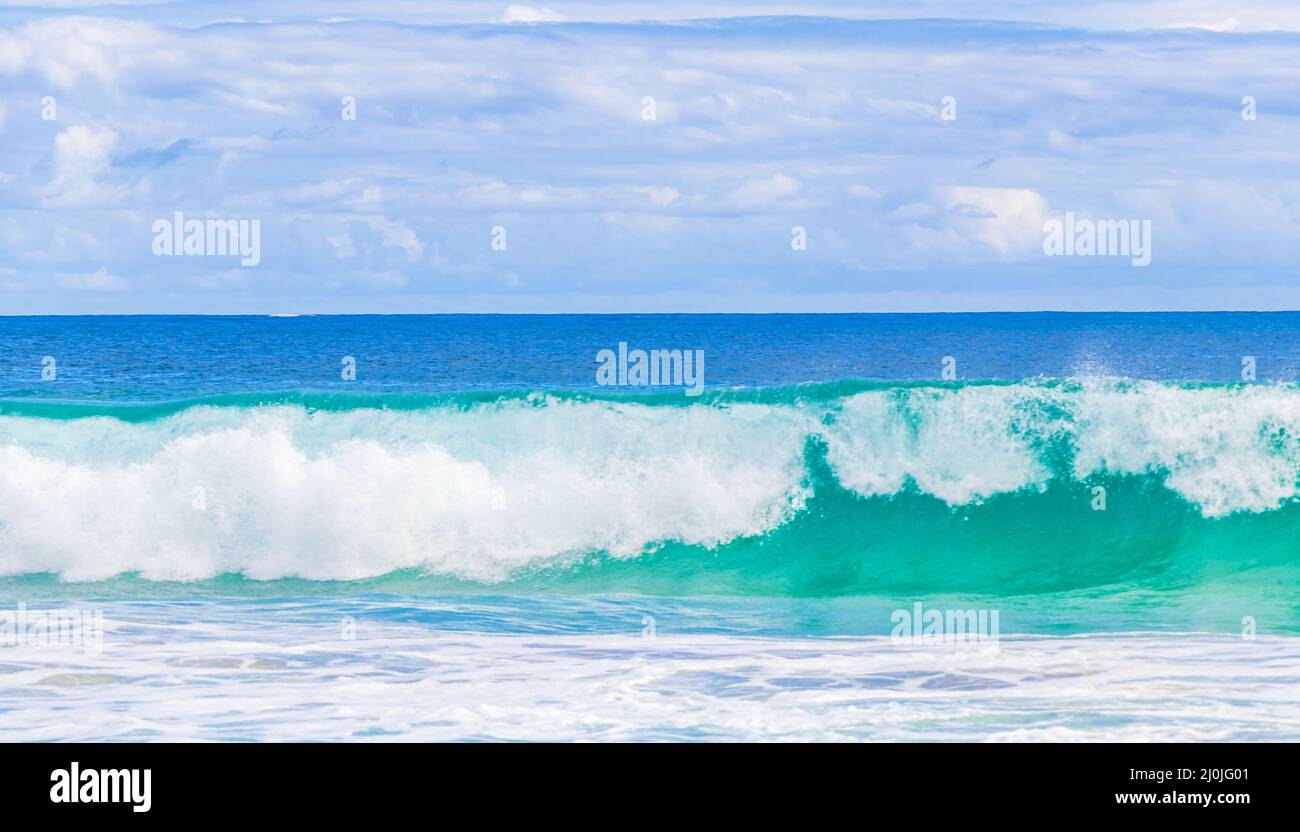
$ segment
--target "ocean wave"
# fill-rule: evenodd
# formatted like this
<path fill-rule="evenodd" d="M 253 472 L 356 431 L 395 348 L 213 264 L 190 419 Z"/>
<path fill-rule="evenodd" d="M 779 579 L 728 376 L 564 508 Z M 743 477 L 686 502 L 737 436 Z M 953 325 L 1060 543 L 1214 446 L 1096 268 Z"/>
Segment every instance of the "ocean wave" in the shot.
<path fill-rule="evenodd" d="M 673 395 L 600 397 L 580 393 L 431 395 L 249 394 L 196 401 L 134 405 L 9 401 L 0 403 L 0 575 L 51 573 L 80 582 L 133 572 L 151 580 L 194 580 L 232 572 L 256 579 L 353 580 L 409 569 L 480 583 L 499 583 L 539 569 L 582 568 L 597 554 L 611 564 L 637 560 L 670 546 L 708 552 L 747 540 L 761 546 L 766 573 L 821 557 L 827 563 L 865 563 L 884 525 L 907 531 L 904 511 L 932 519 L 960 511 L 964 523 L 1012 496 L 1048 539 L 1065 534 L 1093 535 L 1110 547 L 1152 547 L 1138 516 L 1118 541 L 1113 528 L 1083 523 L 1100 486 L 1159 508 L 1173 525 L 1180 510 L 1204 524 L 1235 516 L 1274 513 L 1295 500 L 1300 462 L 1300 389 L 1292 385 L 1201 385 L 1088 379 L 997 384 L 887 384 L 853 381 L 775 389 L 710 392 L 696 401 Z M 891 556 L 906 559 L 927 547 L 903 535 Z M 989 524 L 1011 535 L 1020 524 L 1004 517 Z M 843 579 L 847 591 L 867 580 L 859 569 Z M 1190 533 L 1172 526 L 1159 530 L 1165 541 Z"/>

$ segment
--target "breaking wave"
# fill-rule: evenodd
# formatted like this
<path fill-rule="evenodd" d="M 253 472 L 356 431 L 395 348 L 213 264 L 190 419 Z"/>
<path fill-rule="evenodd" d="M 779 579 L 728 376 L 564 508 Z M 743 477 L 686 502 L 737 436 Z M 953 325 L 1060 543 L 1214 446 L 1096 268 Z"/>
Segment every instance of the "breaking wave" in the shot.
<path fill-rule="evenodd" d="M 1297 480 L 1300 469 L 1300 389 L 1292 385 L 1202 385 L 1087 379 L 1006 383 L 888 384 L 852 381 L 771 389 L 623 397 L 570 393 L 349 395 L 303 392 L 133 405 L 0 401 L 0 575 L 42 574 L 92 582 L 126 574 L 153 581 L 191 581 L 234 573 L 247 580 L 357 580 L 395 574 L 490 585 L 566 586 L 577 590 L 832 595 L 928 588 L 966 592 L 1006 592 L 1217 580 L 1246 571 L 1294 578 Z"/>

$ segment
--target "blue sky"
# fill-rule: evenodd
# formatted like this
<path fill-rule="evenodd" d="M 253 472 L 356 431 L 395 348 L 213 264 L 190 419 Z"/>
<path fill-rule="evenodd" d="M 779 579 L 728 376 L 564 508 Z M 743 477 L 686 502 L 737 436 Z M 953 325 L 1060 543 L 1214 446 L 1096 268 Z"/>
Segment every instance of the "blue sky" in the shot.
<path fill-rule="evenodd" d="M 1300 165 L 1300 8 L 1287 3 L 1027 3 L 715 3 L 239 2 L 20 6 L 0 1 L 0 314 L 81 313 L 876 311 L 1300 308 Z M 1045 257 L 1042 224 L 1069 212 L 1080 217 L 1151 220 L 1152 262 L 1142 269 L 1119 257 Z M 154 257 L 152 224 L 178 211 L 192 218 L 259 219 L 262 260 L 248 269 L 234 257 Z M 794 226 L 806 228 L 807 249 L 790 248 Z M 1242 119 L 1242 97 L 1256 99 L 1257 119 Z M 340 116 L 345 95 L 357 101 L 354 122 Z M 493 227 L 505 228 L 505 251 L 492 248 Z M 956 119 L 943 119 L 943 97 L 955 98 Z M 54 99 L 54 119 L 42 119 L 44 98 Z"/>

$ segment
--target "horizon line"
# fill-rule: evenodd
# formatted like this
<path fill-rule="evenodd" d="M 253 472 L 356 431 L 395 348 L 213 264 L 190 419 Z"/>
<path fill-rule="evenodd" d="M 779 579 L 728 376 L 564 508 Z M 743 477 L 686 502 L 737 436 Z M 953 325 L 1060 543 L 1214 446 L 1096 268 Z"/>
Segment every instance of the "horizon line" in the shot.
<path fill-rule="evenodd" d="M 684 312 L 467 312 L 311 312 L 295 313 L 273 312 L 131 312 L 109 313 L 0 313 L 0 318 L 159 317 L 239 317 L 262 318 L 334 317 L 360 317 L 503 316 L 521 317 L 580 316 L 802 316 L 895 315 L 1133 315 L 1295 314 L 1300 313 L 1300 309 L 1263 310 L 1256 309 L 1180 310 L 1088 310 L 1042 309 L 1038 310 L 920 310 L 898 311 L 852 311 Z"/>

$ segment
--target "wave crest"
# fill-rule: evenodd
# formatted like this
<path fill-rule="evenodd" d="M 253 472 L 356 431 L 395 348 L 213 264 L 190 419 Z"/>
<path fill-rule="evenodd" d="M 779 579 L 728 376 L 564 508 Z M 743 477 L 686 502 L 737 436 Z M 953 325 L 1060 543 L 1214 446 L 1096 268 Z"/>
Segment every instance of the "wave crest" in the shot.
<path fill-rule="evenodd" d="M 1300 453 L 1300 390 L 1291 385 L 1202 386 L 1104 380 L 1006 384 L 894 385 L 851 384 L 715 395 L 700 403 L 664 398 L 622 401 L 574 396 L 515 396 L 382 408 L 369 399 L 363 406 L 316 409 L 308 402 L 263 405 L 198 404 L 131 419 L 74 406 L 72 416 L 0 415 L 0 574 L 52 572 L 73 580 L 94 580 L 132 571 L 154 579 L 195 579 L 235 571 L 251 578 L 357 579 L 409 568 L 480 582 L 502 581 L 527 568 L 565 563 L 595 551 L 626 559 L 671 542 L 710 548 L 744 538 L 764 539 L 805 509 L 817 489 L 841 489 L 872 499 L 919 492 L 954 506 L 975 506 L 1001 493 L 1038 492 L 1117 476 L 1144 478 L 1177 495 L 1205 518 L 1273 510 L 1296 498 Z"/>

